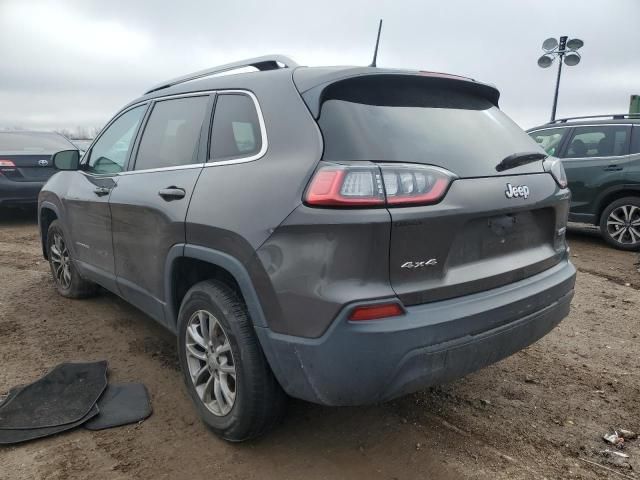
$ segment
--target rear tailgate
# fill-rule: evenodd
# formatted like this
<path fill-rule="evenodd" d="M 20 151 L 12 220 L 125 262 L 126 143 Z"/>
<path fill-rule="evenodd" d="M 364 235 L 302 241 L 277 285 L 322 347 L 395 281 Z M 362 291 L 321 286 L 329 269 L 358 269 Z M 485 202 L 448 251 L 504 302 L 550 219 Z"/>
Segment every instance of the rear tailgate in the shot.
<path fill-rule="evenodd" d="M 390 243 L 390 283 L 406 306 L 450 298 L 490 289 L 531 276 L 558 263 L 566 255 L 565 230 L 569 194 L 566 189 L 560 189 L 551 175 L 546 172 L 540 159 L 502 171 L 496 166 L 506 157 L 525 152 L 543 152 L 519 127 L 497 108 L 497 92 L 467 80 L 417 75 L 374 75 L 339 80 L 325 87 L 322 93 L 318 123 L 322 131 L 325 145 L 323 160 L 342 162 L 366 161 L 382 164 L 417 164 L 437 166 L 452 172 L 454 179 L 444 197 L 436 204 L 416 206 L 388 206 L 392 223 Z M 417 189 L 417 177 L 405 177 L 407 188 Z M 391 182 L 395 187 L 405 181 L 399 176 Z M 390 194 L 387 176 L 384 175 L 386 196 Z"/>
<path fill-rule="evenodd" d="M 390 209 L 392 220 L 390 255 L 390 278 L 393 288 L 405 304 L 412 305 L 464 295 L 493 288 L 520 280 L 540 272 L 558 263 L 565 253 L 564 230 L 567 214 L 567 193 L 559 190 L 551 175 L 543 173 L 523 176 L 506 176 L 456 180 L 452 184 L 445 198 L 440 204 L 432 206 Z M 506 198 L 507 185 L 527 185 L 530 192 L 528 198 Z"/>

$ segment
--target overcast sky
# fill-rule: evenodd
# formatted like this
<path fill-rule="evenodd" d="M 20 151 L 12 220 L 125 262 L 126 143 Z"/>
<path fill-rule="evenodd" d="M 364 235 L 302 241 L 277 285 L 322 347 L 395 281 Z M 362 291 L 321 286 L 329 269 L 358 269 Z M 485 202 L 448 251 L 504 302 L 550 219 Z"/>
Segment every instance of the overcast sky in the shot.
<path fill-rule="evenodd" d="M 540 69 L 535 62 L 542 53 L 541 44 L 546 37 L 566 35 L 583 39 L 582 62 L 576 67 L 564 67 L 557 116 L 627 112 L 630 93 L 640 94 L 640 0 L 446 0 L 385 0 L 249 1 L 89 0 L 40 2 L 35 0 L 0 0 L 0 127 L 21 127 L 39 129 L 84 126 L 102 126 L 120 107 L 160 81 L 206 67 L 268 53 L 285 53 L 303 65 L 363 65 L 370 64 L 378 19 L 385 19 L 377 66 L 452 72 L 494 84 L 502 91 L 501 107 L 525 129 L 549 120 L 557 63 L 548 69 Z"/>

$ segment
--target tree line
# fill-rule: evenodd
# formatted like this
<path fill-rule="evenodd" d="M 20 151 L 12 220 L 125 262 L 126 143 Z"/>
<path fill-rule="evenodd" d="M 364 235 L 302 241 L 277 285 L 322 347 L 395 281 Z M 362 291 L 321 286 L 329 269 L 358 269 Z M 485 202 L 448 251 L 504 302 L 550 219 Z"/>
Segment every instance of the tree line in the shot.
<path fill-rule="evenodd" d="M 101 127 L 91 126 L 78 126 L 74 127 L 53 129 L 51 130 L 62 135 L 71 140 L 75 140 L 92 139 L 96 137 L 101 130 Z M 20 126 L 12 126 L 5 129 L 11 131 L 20 131 L 31 130 Z"/>

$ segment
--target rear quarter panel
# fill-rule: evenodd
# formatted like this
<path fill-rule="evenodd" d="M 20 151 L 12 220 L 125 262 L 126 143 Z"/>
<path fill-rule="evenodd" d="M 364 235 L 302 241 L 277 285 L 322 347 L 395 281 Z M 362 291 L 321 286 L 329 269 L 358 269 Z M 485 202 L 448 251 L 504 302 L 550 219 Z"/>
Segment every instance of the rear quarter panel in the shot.
<path fill-rule="evenodd" d="M 290 71 L 263 72 L 249 80 L 239 77 L 232 89 L 248 90 L 256 95 L 264 118 L 268 147 L 263 157 L 249 162 L 232 164 L 212 164 L 203 169 L 193 193 L 186 220 L 186 243 L 202 246 L 229 254 L 241 262 L 249 270 L 268 322 L 280 315 L 280 307 L 263 265 L 256 255 L 256 251 L 292 211 L 301 204 L 305 187 L 322 154 L 322 140 L 320 132 L 292 81 Z"/>
<path fill-rule="evenodd" d="M 634 184 L 640 188 L 640 153 L 630 155 L 624 159 L 621 159 L 618 163 L 619 166 L 623 167 L 622 174 L 622 182 L 626 184 Z"/>

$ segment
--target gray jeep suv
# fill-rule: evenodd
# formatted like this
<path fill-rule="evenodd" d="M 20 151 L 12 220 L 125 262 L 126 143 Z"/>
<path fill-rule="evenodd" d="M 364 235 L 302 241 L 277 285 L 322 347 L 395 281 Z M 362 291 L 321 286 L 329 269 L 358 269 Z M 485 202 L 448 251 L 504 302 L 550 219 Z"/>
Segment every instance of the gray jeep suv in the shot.
<path fill-rule="evenodd" d="M 287 395 L 326 405 L 358 405 L 380 402 L 467 374 L 510 355 L 545 335 L 568 314 L 575 278 L 564 235 L 570 197 L 561 163 L 550 157 L 498 108 L 498 90 L 467 78 L 437 73 L 354 67 L 306 68 L 280 55 L 239 62 L 162 83 L 119 111 L 80 160 L 77 150 L 61 152 L 53 159 L 59 171 L 44 187 L 38 203 L 43 248 L 60 295 L 75 298 L 95 293 L 97 284 L 117 294 L 177 334 L 180 362 L 189 394 L 205 423 L 227 440 L 240 441 L 260 435 L 280 419 Z"/>

